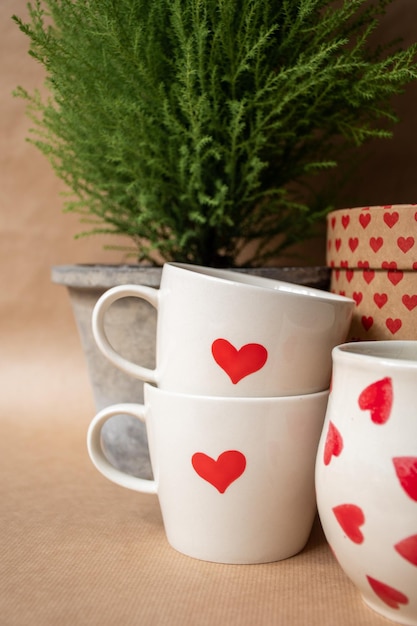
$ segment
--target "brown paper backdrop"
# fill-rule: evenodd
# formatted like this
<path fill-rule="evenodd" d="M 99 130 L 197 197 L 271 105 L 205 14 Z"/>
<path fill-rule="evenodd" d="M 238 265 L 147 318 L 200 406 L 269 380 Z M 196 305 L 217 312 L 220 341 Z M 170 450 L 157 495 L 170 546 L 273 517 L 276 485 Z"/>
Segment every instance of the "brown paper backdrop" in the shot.
<path fill-rule="evenodd" d="M 40 86 L 43 80 L 43 68 L 27 55 L 27 41 L 9 17 L 14 13 L 25 15 L 26 0 L 3 0 L 0 4 L 0 131 L 1 143 L 0 160 L 0 268 L 3 288 L 1 294 L 2 328 L 20 329 L 21 324 L 31 324 L 35 315 L 43 326 L 43 315 L 47 316 L 49 327 L 71 325 L 66 295 L 63 289 L 50 284 L 49 273 L 51 264 L 82 262 L 120 262 L 122 254 L 103 251 L 103 243 L 117 243 L 113 238 L 92 237 L 80 240 L 73 240 L 73 234 L 80 230 L 77 216 L 62 215 L 61 183 L 57 181 L 46 159 L 32 146 L 25 141 L 29 124 L 24 112 L 25 106 L 21 100 L 11 96 L 12 89 L 21 84 L 28 88 Z M 398 109 L 402 122 L 396 126 L 394 140 L 376 142 L 370 146 L 368 159 L 340 200 L 340 206 L 413 202 L 417 197 L 417 117 L 416 112 L 417 84 L 407 88 L 406 96 L 398 99 Z M 417 2 L 413 0 L 395 0 L 383 22 L 383 35 L 387 40 L 401 35 L 406 43 L 417 39 Z M 314 261 L 324 262 L 324 240 L 318 240 L 313 251 Z"/>
<path fill-rule="evenodd" d="M 350 584 L 335 563 L 319 532 L 306 553 L 284 565 L 259 567 L 251 570 L 201 564 L 175 554 L 165 545 L 157 502 L 109 484 L 90 465 L 85 448 L 85 431 L 94 411 L 85 365 L 65 288 L 50 283 L 50 265 L 81 262 L 119 262 L 120 254 L 102 251 L 103 239 L 93 238 L 75 241 L 72 235 L 80 229 L 76 217 L 61 214 L 60 186 L 43 156 L 24 140 L 29 126 L 22 101 L 11 97 L 11 91 L 20 84 L 30 88 L 42 84 L 42 70 L 27 54 L 27 41 L 9 18 L 13 12 L 24 16 L 26 0 L 0 0 L 0 462 L 0 622 L 1 626 L 106 624 L 143 625 L 229 624 L 342 625 L 383 624 L 387 622 L 366 610 Z M 417 142 L 416 85 L 398 103 L 402 119 L 393 141 L 371 146 L 371 156 L 345 195 L 346 204 L 384 204 L 416 201 Z M 417 8 L 416 0 L 396 0 L 383 24 L 386 37 L 401 35 L 409 42 L 416 36 Z M 324 261 L 324 237 L 313 250 L 318 260 Z"/>

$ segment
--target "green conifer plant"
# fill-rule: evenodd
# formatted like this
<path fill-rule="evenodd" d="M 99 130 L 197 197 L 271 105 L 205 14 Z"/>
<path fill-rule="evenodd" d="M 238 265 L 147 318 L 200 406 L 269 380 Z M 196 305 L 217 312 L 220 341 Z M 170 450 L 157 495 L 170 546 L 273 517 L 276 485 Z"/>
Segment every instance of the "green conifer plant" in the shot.
<path fill-rule="evenodd" d="M 28 112 L 33 121 L 32 141 L 50 160 L 56 172 L 72 192 L 65 209 L 80 213 L 82 221 L 89 223 L 87 233 L 112 233 L 130 236 L 138 261 L 176 260 L 209 265 L 260 265 L 313 233 L 315 225 L 333 205 L 305 192 L 316 173 L 339 165 L 339 150 L 357 149 L 369 139 L 390 137 L 396 117 L 390 101 L 417 77 L 416 47 L 371 47 L 370 40 L 390 0 L 230 0 L 36 0 L 29 3 L 29 18 L 12 17 L 30 41 L 30 54 L 46 68 L 47 97 L 18 88 L 17 93 L 28 101 Z"/>

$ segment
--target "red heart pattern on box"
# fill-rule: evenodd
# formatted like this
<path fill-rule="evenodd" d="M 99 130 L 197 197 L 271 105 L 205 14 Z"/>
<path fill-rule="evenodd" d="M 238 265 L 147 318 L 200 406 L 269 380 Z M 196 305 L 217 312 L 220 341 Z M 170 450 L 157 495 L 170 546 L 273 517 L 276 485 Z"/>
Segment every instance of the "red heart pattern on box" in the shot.
<path fill-rule="evenodd" d="M 383 263 L 396 262 L 392 269 L 416 269 L 417 255 L 417 205 L 386 205 L 373 207 L 362 207 L 333 211 L 328 215 L 327 228 L 327 266 L 337 268 L 343 267 L 358 268 L 364 263 L 368 263 L 368 267 L 380 269 Z"/>
<path fill-rule="evenodd" d="M 417 326 L 415 319 L 417 308 L 417 205 L 385 205 L 387 206 L 357 208 L 334 211 L 328 215 L 327 238 L 327 265 L 332 268 L 331 277 L 331 291 L 354 298 L 356 305 L 348 339 L 417 339 Z"/>
<path fill-rule="evenodd" d="M 392 409 L 395 395 L 393 381 L 389 376 L 370 383 L 360 391 L 357 397 L 357 406 L 363 415 L 363 419 L 367 419 L 377 427 L 384 427 L 392 417 Z M 341 502 L 331 509 L 337 524 L 344 536 L 354 544 L 360 545 L 366 542 L 367 531 L 366 524 L 366 511 L 355 502 Z M 409 498 L 417 504 L 417 456 L 397 456 L 386 460 L 391 462 L 398 484 L 398 488 Z M 345 448 L 343 433 L 330 419 L 324 441 L 322 461 L 327 471 L 331 471 L 337 457 L 342 458 Z M 386 582 L 367 575 L 366 578 L 372 590 L 381 601 L 391 608 L 398 610 L 409 603 L 409 598 L 399 589 L 394 588 Z M 394 545 L 385 547 L 385 549 L 392 550 L 411 565 L 417 567 L 417 533 L 400 539 Z"/>

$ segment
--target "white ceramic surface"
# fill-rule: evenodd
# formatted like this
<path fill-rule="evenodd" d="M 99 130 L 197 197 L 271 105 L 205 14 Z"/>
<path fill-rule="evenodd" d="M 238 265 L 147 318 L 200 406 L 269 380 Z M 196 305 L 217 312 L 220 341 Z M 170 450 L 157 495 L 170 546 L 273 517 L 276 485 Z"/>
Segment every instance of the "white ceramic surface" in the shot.
<path fill-rule="evenodd" d="M 327 391 L 311 395 L 275 398 L 223 398 L 176 394 L 145 384 L 145 404 L 114 405 L 99 412 L 90 425 L 87 438 L 88 451 L 93 464 L 108 479 L 124 487 L 143 492 L 158 494 L 167 538 L 172 547 L 189 556 L 204 560 L 226 563 L 259 563 L 280 560 L 294 555 L 304 547 L 310 533 L 316 509 L 314 486 L 314 464 L 328 397 Z M 113 467 L 102 453 L 100 433 L 104 423 L 115 413 L 128 413 L 146 422 L 154 480 L 145 480 L 128 475 Z"/>
<path fill-rule="evenodd" d="M 325 423 L 318 450 L 316 466 L 316 485 L 318 509 L 326 537 L 340 565 L 359 590 L 366 604 L 385 617 L 403 624 L 417 625 L 417 341 L 380 341 L 352 343 L 336 347 L 333 351 L 334 370 Z"/>
<path fill-rule="evenodd" d="M 348 333 L 354 305 L 353 300 L 315 289 L 237 272 L 180 264 L 166 263 L 163 269 L 160 290 L 134 285 L 119 286 L 109 290 L 100 298 L 94 309 L 92 323 L 94 336 L 99 348 L 112 363 L 129 374 L 156 384 L 163 389 L 176 392 L 225 396 L 273 396 L 311 393 L 327 389 L 330 381 L 332 348 L 343 341 Z M 116 352 L 110 344 L 105 334 L 104 321 L 106 311 L 116 300 L 129 296 L 144 298 L 158 310 L 156 360 L 156 369 L 152 370 L 133 363 Z"/>

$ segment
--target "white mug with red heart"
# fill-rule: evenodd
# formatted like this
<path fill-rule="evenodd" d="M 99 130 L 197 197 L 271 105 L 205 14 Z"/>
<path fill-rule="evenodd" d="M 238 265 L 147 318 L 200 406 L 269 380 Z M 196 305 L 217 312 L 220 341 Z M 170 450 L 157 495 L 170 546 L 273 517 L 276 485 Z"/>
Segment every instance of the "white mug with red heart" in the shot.
<path fill-rule="evenodd" d="M 158 495 L 167 539 L 173 548 L 191 557 L 220 563 L 260 563 L 280 560 L 293 556 L 303 548 L 309 536 L 316 511 L 314 484 L 314 463 L 325 413 L 328 391 L 308 395 L 271 398 L 244 398 L 188 395 L 169 392 L 144 384 L 145 404 L 115 404 L 100 411 L 91 422 L 87 437 L 88 452 L 95 467 L 107 478 L 117 484 L 137 491 Z M 114 414 L 129 414 L 146 423 L 154 480 L 147 480 L 129 475 L 111 465 L 104 454 L 101 444 L 101 429 Z"/>
<path fill-rule="evenodd" d="M 331 369 L 331 349 L 344 340 L 348 332 L 355 302 L 348 298 L 315 289 L 238 272 L 168 262 L 163 268 L 160 290 L 138 285 L 117 286 L 105 292 L 94 307 L 92 323 L 94 336 L 99 349 L 114 365 L 137 378 L 154 383 L 166 390 L 184 393 L 226 396 L 271 396 L 313 393 L 328 388 Z M 150 369 L 127 360 L 112 347 L 105 333 L 105 313 L 112 303 L 124 297 L 143 298 L 157 309 L 156 369 Z"/>
<path fill-rule="evenodd" d="M 318 509 L 325 534 L 334 554 L 347 575 L 358 588 L 366 604 L 379 613 L 402 624 L 417 625 L 417 341 L 389 341 L 352 342 L 333 349 L 333 377 L 324 427 L 318 450 L 316 465 L 316 486 Z"/>

